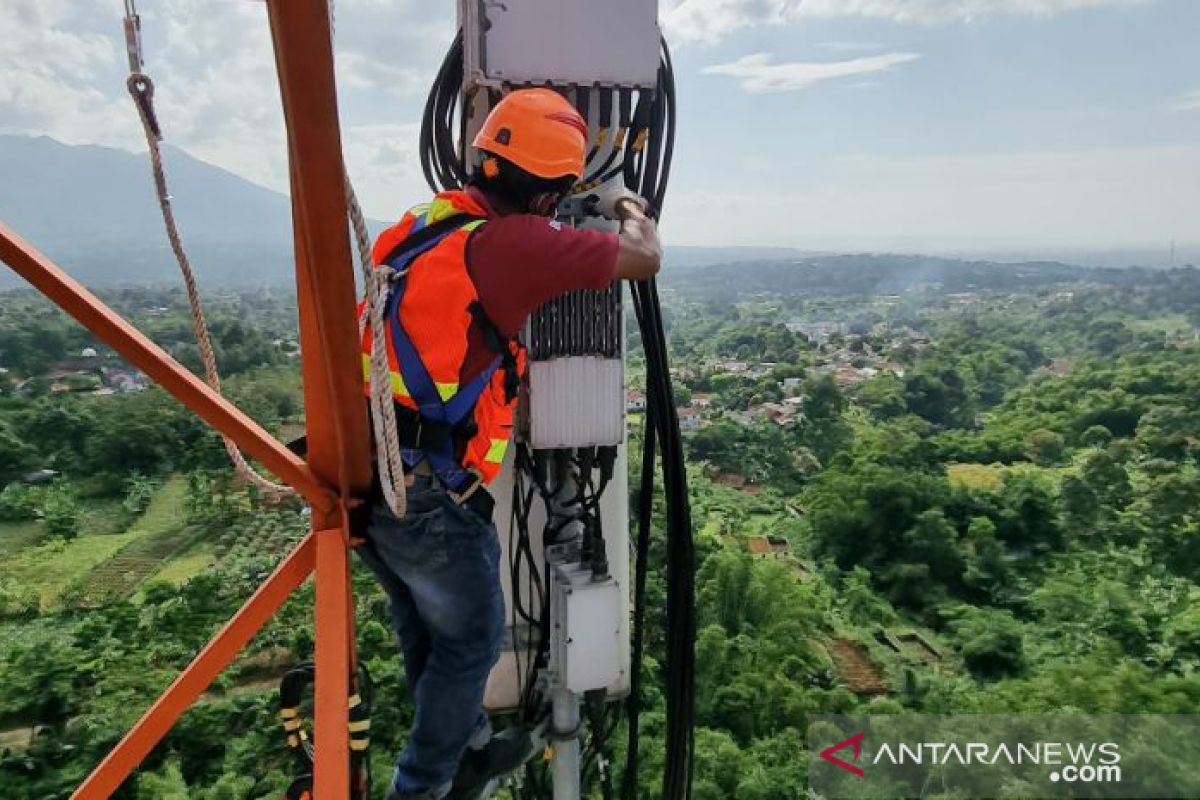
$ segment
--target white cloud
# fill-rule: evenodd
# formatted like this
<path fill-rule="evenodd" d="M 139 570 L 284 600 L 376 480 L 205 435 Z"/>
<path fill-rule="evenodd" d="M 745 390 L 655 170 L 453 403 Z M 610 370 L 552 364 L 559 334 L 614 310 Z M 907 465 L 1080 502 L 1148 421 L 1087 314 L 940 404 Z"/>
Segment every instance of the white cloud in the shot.
<path fill-rule="evenodd" d="M 663 25 L 672 41 L 714 43 L 738 29 L 763 25 L 796 23 L 806 18 L 830 18 L 853 17 L 932 25 L 973 22 L 993 15 L 1010 14 L 1032 16 L 1047 16 L 1092 7 L 1146 4 L 1154 0 L 679 0 L 661 14 Z"/>
<path fill-rule="evenodd" d="M 265 4 L 241 0 L 166 0 L 141 7 L 146 70 L 156 83 L 155 103 L 166 141 L 202 159 L 281 192 L 288 189 L 286 146 L 278 85 Z M 124 84 L 127 71 L 120 0 L 0 0 L 0 132 L 54 137 L 64 142 L 101 144 L 136 151 L 145 149 L 141 128 Z M 404 123 L 420 114 L 420 99 L 453 34 L 453 10 L 415 0 L 341 0 L 337 8 L 337 65 L 348 160 L 353 164 L 365 146 L 364 137 L 408 130 Z M 358 171 L 361 194 L 378 199 L 367 207 L 384 208 L 389 185 L 416 186 L 383 157 L 390 145 L 380 142 L 373 168 Z M 379 101 L 381 97 L 405 99 L 406 106 Z M 368 114 L 372 125 L 361 125 L 357 114 Z M 410 134 L 415 155 L 416 131 Z"/>
<path fill-rule="evenodd" d="M 1027 247 L 1062 247 L 1103 248 L 1194 239 L 1193 209 L 1200 207 L 1200 146 L 1178 146 L 892 158 L 868 156 L 836 159 L 819 173 L 801 164 L 780 164 L 736 192 L 716 191 L 674 192 L 667 196 L 663 235 L 670 244 L 794 246 L 849 251 L 900 249 L 912 251 L 1004 249 Z M 772 177 L 782 172 L 799 177 L 783 188 Z M 732 215 L 742 220 L 734 230 L 721 223 Z M 753 207 L 757 212 L 746 217 L 744 209 Z"/>
<path fill-rule="evenodd" d="M 725 75 L 740 79 L 742 88 L 751 93 L 764 93 L 788 91 L 806 88 L 821 81 L 888 71 L 896 66 L 916 60 L 921 56 L 911 53 L 892 53 L 834 62 L 792 62 L 771 64 L 771 53 L 755 53 L 743 57 L 733 62 L 709 66 L 703 69 L 703 73 Z"/>
<path fill-rule="evenodd" d="M 767 24 L 782 24 L 795 21 L 801 13 L 801 0 L 679 0 L 675 5 L 662 12 L 660 20 L 668 38 L 672 43 L 700 42 L 710 44 L 715 43 L 737 29 Z"/>
<path fill-rule="evenodd" d="M 1177 111 L 1200 111 L 1200 90 L 1198 90 L 1187 94 L 1180 99 L 1174 107 Z"/>
<path fill-rule="evenodd" d="M 873 42 L 844 41 L 830 41 L 817 44 L 817 47 L 833 52 L 841 53 L 856 52 L 866 52 L 884 49 L 884 45 Z"/>
<path fill-rule="evenodd" d="M 400 66 L 375 58 L 357 50 L 352 50 L 338 53 L 336 68 L 339 88 L 363 91 L 377 91 L 400 97 L 417 95 L 427 90 L 429 81 L 428 75 L 413 67 Z"/>
<path fill-rule="evenodd" d="M 138 126 L 131 115 L 122 119 L 115 92 L 104 92 L 100 85 L 101 76 L 114 72 L 123 58 L 123 46 L 119 48 L 112 38 L 86 25 L 77 24 L 79 19 L 94 21 L 110 3 L 97 0 L 77 4 L 66 0 L 6 0 L 0 4 L 0 108 L 0 132 L 46 134 L 74 143 L 104 139 L 111 141 L 135 131 Z"/>
<path fill-rule="evenodd" d="M 343 130 L 343 147 L 348 171 L 354 184 L 361 204 L 368 216 L 381 220 L 396 220 L 407 207 L 414 204 L 429 193 L 420 167 L 418 150 L 419 124 L 415 123 L 354 125 Z"/>

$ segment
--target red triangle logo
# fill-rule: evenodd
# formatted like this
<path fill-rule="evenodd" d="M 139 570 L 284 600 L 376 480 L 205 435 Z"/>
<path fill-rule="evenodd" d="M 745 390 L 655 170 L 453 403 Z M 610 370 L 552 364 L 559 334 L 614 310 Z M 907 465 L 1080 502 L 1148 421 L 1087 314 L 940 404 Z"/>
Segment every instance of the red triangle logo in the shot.
<path fill-rule="evenodd" d="M 865 736 L 865 732 L 861 732 L 841 742 L 822 750 L 818 755 L 823 759 L 860 777 L 865 775 L 864 771 L 854 765 L 857 761 L 861 752 L 861 742 Z M 852 763 L 848 763 L 833 755 L 834 753 L 848 747 L 853 747 L 854 753 Z"/>

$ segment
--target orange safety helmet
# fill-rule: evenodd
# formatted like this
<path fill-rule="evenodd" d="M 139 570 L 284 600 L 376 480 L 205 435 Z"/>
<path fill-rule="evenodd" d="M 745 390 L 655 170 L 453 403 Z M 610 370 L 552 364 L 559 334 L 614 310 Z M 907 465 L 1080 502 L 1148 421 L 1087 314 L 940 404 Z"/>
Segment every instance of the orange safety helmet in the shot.
<path fill-rule="evenodd" d="M 549 88 L 515 90 L 504 97 L 491 111 L 473 142 L 474 147 L 505 159 L 532 175 L 547 179 L 561 178 L 570 175 L 578 179 L 583 176 L 588 136 L 587 124 L 575 108 L 563 97 Z"/>

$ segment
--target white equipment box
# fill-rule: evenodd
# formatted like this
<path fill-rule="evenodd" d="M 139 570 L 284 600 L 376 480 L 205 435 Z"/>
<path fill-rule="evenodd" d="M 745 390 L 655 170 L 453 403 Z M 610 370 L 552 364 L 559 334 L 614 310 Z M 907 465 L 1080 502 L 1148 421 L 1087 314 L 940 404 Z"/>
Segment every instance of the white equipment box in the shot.
<path fill-rule="evenodd" d="M 460 18 L 464 23 L 464 65 L 467 84 L 488 85 L 512 84 L 599 85 L 630 87 L 655 85 L 659 59 L 659 29 L 657 23 L 657 0 L 604 0 L 600 2 L 566 2 L 555 0 L 460 0 Z"/>

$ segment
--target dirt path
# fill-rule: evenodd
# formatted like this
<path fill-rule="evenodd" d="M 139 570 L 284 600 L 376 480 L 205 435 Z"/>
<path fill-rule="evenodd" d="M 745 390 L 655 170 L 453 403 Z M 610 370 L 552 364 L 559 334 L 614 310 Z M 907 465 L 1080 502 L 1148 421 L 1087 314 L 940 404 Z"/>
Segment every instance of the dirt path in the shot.
<path fill-rule="evenodd" d="M 839 675 L 848 688 L 859 694 L 874 695 L 886 694 L 888 689 L 879 671 L 869 659 L 866 649 L 860 644 L 844 639 L 837 639 L 826 642 L 826 647 L 837 668 Z"/>

